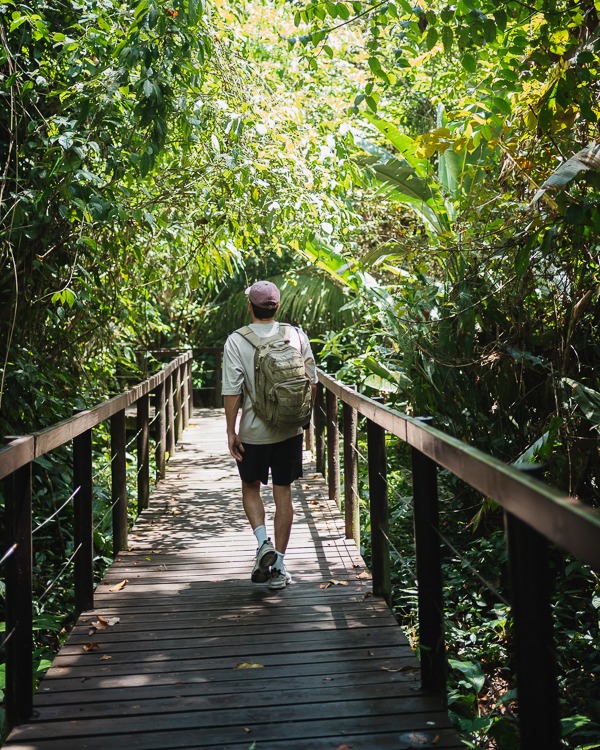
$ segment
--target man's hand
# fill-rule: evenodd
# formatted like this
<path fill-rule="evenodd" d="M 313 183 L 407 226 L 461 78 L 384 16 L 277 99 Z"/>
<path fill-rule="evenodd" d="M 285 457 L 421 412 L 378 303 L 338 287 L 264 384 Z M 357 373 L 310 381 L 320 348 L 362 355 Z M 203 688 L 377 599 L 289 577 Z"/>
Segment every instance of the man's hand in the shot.
<path fill-rule="evenodd" d="M 228 433 L 228 443 L 229 451 L 233 458 L 237 461 L 242 461 L 244 450 L 243 445 L 239 437 L 236 433 Z"/>

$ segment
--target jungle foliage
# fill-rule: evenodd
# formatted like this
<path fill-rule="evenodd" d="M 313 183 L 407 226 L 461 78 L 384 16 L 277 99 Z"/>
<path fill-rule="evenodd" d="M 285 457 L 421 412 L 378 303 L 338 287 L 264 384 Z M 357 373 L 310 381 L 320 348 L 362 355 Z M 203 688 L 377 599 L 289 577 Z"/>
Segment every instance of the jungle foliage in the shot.
<path fill-rule="evenodd" d="M 217 345 L 244 316 L 244 287 L 259 276 L 280 281 L 284 294 L 282 315 L 308 329 L 325 368 L 411 414 L 433 415 L 436 425 L 505 461 L 544 461 L 549 482 L 599 507 L 600 324 L 598 145 L 600 39 L 597 2 L 468 0 L 398 1 L 142 0 L 137 4 L 67 0 L 56 7 L 40 0 L 5 0 L 0 6 L 0 304 L 5 321 L 0 330 L 0 425 L 3 435 L 36 430 L 123 388 L 139 372 L 136 352 L 161 347 Z M 507 606 L 464 576 L 473 567 L 505 597 L 501 517 L 494 506 L 445 478 L 445 533 L 463 557 L 448 553 L 446 577 L 452 612 L 453 701 L 471 742 L 509 749 L 515 741 L 506 645 L 511 633 Z M 600 589 L 596 575 L 556 553 L 557 619 L 568 747 L 597 747 Z M 66 512 L 46 528 L 36 547 L 39 593 L 70 550 Z M 37 517 L 41 520 L 57 509 L 70 490 L 57 459 L 36 468 Z M 394 516 L 399 549 L 410 563 L 410 497 L 398 446 Z M 49 596 L 38 614 L 60 630 L 68 605 L 67 585 Z M 410 633 L 412 588 L 398 562 L 397 606 Z M 102 524 L 104 496 L 99 490 L 98 567 L 102 567 L 108 529 Z M 55 637 L 40 635 L 40 659 Z M 106 451 L 105 436 L 98 435 L 97 452 Z"/>

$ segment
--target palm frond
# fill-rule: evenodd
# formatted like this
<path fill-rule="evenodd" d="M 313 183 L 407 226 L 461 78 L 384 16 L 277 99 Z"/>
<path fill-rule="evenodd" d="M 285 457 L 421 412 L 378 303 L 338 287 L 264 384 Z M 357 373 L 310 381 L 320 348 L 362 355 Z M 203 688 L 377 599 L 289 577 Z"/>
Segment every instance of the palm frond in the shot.
<path fill-rule="evenodd" d="M 575 154 L 556 169 L 550 177 L 546 179 L 534 196 L 532 200 L 532 204 L 536 204 L 548 189 L 558 189 L 564 187 L 580 173 L 584 171 L 600 169 L 600 143 L 592 143 Z"/>

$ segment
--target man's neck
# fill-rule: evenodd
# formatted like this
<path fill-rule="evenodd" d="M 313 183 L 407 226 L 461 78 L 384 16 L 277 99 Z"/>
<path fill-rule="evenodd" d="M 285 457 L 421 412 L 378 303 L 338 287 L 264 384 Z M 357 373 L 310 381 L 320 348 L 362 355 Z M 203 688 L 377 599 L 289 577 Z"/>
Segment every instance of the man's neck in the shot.
<path fill-rule="evenodd" d="M 258 324 L 269 325 L 275 322 L 275 321 L 274 317 L 267 319 L 259 319 L 257 318 L 253 315 L 251 315 L 251 323 L 254 324 Z"/>

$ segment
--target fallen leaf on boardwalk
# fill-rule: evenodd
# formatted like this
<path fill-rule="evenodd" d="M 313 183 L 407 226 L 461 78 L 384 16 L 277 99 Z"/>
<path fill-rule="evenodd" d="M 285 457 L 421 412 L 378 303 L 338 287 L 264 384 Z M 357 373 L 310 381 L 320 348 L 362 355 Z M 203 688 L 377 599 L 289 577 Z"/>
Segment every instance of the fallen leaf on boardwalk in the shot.
<path fill-rule="evenodd" d="M 401 741 L 412 745 L 415 744 L 429 744 L 431 738 L 427 735 L 415 732 L 411 732 L 400 736 Z"/>
<path fill-rule="evenodd" d="M 370 579 L 371 577 L 370 573 L 366 572 L 368 571 L 364 571 L 357 575 L 358 580 L 359 579 Z"/>
<path fill-rule="evenodd" d="M 375 655 L 373 651 L 368 651 L 368 656 L 372 657 L 373 656 Z"/>
<path fill-rule="evenodd" d="M 128 579 L 124 579 L 124 580 L 114 586 L 109 588 L 109 591 L 114 592 L 118 592 L 122 590 L 126 585 L 128 583 Z"/>
<path fill-rule="evenodd" d="M 146 558 L 144 558 L 148 561 L 151 561 L 152 559 L 152 557 L 150 556 L 146 556 Z"/>
<path fill-rule="evenodd" d="M 310 485 L 306 484 L 304 486 L 303 484 L 303 489 L 307 490 L 310 489 Z"/>
<path fill-rule="evenodd" d="M 320 588 L 328 588 L 334 585 L 339 586 L 348 586 L 348 582 L 335 579 L 332 579 L 326 582 L 327 583 L 320 584 Z"/>
<path fill-rule="evenodd" d="M 440 735 L 436 735 L 432 741 L 431 742 L 432 745 L 438 745 L 441 740 L 441 739 Z"/>
<path fill-rule="evenodd" d="M 84 645 L 83 648 L 84 651 L 89 652 L 96 650 L 100 648 L 99 644 L 95 642 L 91 642 L 89 643 Z"/>
<path fill-rule="evenodd" d="M 368 591 L 363 594 L 363 599 L 366 599 L 372 596 L 372 592 L 370 591 Z"/>
<path fill-rule="evenodd" d="M 104 630 L 108 628 L 108 624 L 102 620 L 104 619 L 99 617 L 97 621 L 91 623 L 90 633 L 88 634 L 92 635 L 95 631 L 100 630 Z"/>
<path fill-rule="evenodd" d="M 334 678 L 330 677 L 326 677 L 322 678 L 322 681 L 333 681 Z"/>
<path fill-rule="evenodd" d="M 249 733 L 251 733 L 251 728 L 245 727 L 244 728 L 243 727 L 244 731 L 244 732 Z"/>
<path fill-rule="evenodd" d="M 112 656 L 110 655 L 103 655 L 101 658 L 101 660 L 108 660 L 112 659 Z"/>
<path fill-rule="evenodd" d="M 342 744 L 337 747 L 336 750 L 352 750 L 352 746 L 347 744 Z"/>
<path fill-rule="evenodd" d="M 260 668 L 264 668 L 264 665 L 256 663 L 248 662 L 241 662 L 236 665 L 235 669 L 241 669 Z"/>
<path fill-rule="evenodd" d="M 408 672 L 419 673 L 420 671 L 419 667 L 417 667 L 410 665 L 405 665 L 397 668 L 381 667 L 381 670 L 384 671 L 393 673 L 402 672 Z"/>

